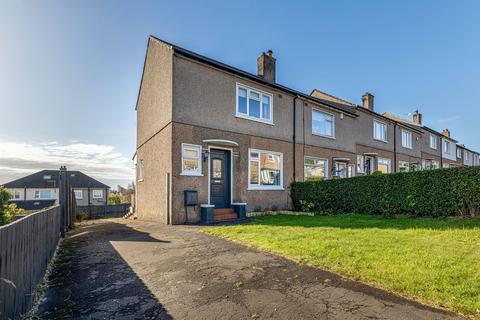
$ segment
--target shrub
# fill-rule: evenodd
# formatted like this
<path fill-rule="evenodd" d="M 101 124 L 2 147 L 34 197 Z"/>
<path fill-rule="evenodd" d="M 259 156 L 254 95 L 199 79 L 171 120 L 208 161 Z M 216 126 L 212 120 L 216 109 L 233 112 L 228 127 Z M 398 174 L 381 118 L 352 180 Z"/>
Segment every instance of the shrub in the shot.
<path fill-rule="evenodd" d="M 256 206 L 255 206 L 253 211 L 256 212 L 261 212 L 262 211 L 262 207 L 258 205 Z"/>
<path fill-rule="evenodd" d="M 113 205 L 121 204 L 122 200 L 120 196 L 121 195 L 115 194 L 110 194 L 108 200 L 108 204 Z"/>
<path fill-rule="evenodd" d="M 480 215 L 480 168 L 452 168 L 392 174 L 382 174 L 334 180 L 298 182 L 293 182 L 291 194 L 295 210 L 335 214 L 342 213 L 363 213 L 387 216 L 401 214 L 406 214 L 418 216 L 473 216 Z"/>
<path fill-rule="evenodd" d="M 13 216 L 11 216 L 11 212 L 7 209 L 8 205 L 8 202 L 11 198 L 11 194 L 2 186 L 0 186 L 0 225 L 6 224 L 12 222 L 13 220 Z"/>
<path fill-rule="evenodd" d="M 87 219 L 88 216 L 86 212 L 81 211 L 77 211 L 76 216 L 76 222 L 81 222 L 86 219 Z"/>

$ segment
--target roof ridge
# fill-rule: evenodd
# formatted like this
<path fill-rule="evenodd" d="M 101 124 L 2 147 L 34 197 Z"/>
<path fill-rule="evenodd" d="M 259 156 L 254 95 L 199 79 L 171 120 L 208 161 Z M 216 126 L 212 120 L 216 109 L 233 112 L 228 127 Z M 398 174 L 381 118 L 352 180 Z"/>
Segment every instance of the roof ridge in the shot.
<path fill-rule="evenodd" d="M 316 88 L 315 88 L 311 91 L 310 95 L 311 95 L 316 91 L 333 98 L 336 99 L 337 99 L 352 106 L 356 106 L 357 104 L 351 102 L 346 100 L 333 95 L 320 90 Z"/>

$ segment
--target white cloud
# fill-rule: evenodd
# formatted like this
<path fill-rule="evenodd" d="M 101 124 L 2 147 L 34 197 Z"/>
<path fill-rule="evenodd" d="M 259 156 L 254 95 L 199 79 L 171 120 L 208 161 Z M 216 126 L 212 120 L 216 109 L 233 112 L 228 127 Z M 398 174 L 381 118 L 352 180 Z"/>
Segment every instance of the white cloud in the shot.
<path fill-rule="evenodd" d="M 44 169 L 57 169 L 64 164 L 69 170 L 78 170 L 100 180 L 118 183 L 123 181 L 128 182 L 132 180 L 134 176 L 134 172 L 132 160 L 115 151 L 114 146 L 104 145 L 77 143 L 63 144 L 53 141 L 35 144 L 28 143 L 6 142 L 0 141 L 0 184 L 16 178 Z"/>
<path fill-rule="evenodd" d="M 441 123 L 449 123 L 454 122 L 461 119 L 462 118 L 458 115 L 454 115 L 456 116 L 452 116 L 447 118 L 440 119 L 436 122 Z"/>

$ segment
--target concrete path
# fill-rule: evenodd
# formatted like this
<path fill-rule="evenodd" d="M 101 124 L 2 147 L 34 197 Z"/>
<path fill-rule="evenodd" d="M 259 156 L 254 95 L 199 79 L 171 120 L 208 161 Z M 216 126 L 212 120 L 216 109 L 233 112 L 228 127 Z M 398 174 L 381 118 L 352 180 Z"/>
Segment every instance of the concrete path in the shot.
<path fill-rule="evenodd" d="M 175 226 L 164 226 L 154 223 L 116 219 L 84 223 L 69 234 L 63 242 L 50 279 L 50 287 L 35 316 L 44 319 L 452 319 L 455 315 L 423 306 L 419 304 L 355 282 L 344 280 L 334 274 L 306 266 L 202 233 L 197 227 Z"/>

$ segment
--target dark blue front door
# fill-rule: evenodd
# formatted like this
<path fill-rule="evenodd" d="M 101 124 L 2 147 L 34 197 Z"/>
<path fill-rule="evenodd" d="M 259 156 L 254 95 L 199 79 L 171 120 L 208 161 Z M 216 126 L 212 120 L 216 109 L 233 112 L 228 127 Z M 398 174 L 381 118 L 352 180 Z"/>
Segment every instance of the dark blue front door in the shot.
<path fill-rule="evenodd" d="M 230 169 L 230 151 L 215 149 L 210 149 L 210 200 L 211 204 L 215 205 L 215 208 L 230 208 L 230 203 L 231 172 Z"/>

